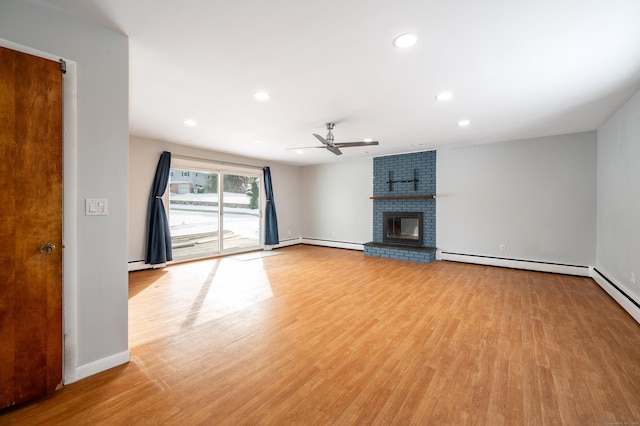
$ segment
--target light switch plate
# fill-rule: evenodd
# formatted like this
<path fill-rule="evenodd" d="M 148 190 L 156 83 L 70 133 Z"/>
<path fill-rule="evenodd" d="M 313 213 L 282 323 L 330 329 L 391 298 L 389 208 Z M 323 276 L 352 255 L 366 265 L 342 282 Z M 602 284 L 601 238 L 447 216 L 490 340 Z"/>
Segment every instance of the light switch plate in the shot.
<path fill-rule="evenodd" d="M 108 199 L 86 198 L 85 201 L 85 216 L 104 216 L 108 215 Z"/>

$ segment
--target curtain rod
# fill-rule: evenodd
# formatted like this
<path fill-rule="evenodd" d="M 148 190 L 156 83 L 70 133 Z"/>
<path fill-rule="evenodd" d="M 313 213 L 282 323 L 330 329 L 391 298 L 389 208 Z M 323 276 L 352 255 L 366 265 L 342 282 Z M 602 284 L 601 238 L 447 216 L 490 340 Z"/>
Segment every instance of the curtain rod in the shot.
<path fill-rule="evenodd" d="M 179 155 L 178 154 L 174 155 L 172 153 L 172 156 L 178 159 L 190 160 L 197 161 L 205 162 L 222 165 L 238 166 L 240 167 L 251 168 L 261 170 L 265 167 L 260 166 L 256 166 L 238 163 L 221 161 L 189 156 Z"/>

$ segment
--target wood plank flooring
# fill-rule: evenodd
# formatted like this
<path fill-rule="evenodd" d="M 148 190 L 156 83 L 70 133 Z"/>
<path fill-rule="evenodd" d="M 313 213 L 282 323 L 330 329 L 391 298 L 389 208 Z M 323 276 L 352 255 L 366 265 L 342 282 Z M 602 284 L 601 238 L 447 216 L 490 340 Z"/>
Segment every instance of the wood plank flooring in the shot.
<path fill-rule="evenodd" d="M 640 326 L 590 279 L 439 261 L 428 265 L 363 256 L 362 252 L 309 246 L 295 246 L 277 250 L 282 254 L 244 262 L 229 257 L 175 265 L 161 270 L 130 273 L 130 363 L 80 381 L 35 402 L 0 412 L 0 424 L 100 424 L 359 425 L 363 424 L 424 425 L 595 425 L 640 423 Z"/>

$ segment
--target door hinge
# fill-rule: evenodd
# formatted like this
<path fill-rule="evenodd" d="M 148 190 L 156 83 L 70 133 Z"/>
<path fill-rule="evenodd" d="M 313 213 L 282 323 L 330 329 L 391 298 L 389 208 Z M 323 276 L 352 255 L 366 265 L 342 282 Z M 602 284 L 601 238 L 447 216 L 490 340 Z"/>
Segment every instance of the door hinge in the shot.
<path fill-rule="evenodd" d="M 59 60 L 60 65 L 60 69 L 64 75 L 67 71 L 66 65 L 66 61 L 65 61 L 62 59 Z"/>

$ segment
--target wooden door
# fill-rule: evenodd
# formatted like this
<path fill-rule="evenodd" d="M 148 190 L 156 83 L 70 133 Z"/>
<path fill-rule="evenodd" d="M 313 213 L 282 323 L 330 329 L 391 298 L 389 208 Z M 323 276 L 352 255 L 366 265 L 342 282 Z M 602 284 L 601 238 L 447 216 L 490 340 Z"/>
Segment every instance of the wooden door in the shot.
<path fill-rule="evenodd" d="M 62 74 L 59 63 L 0 47 L 0 409 L 52 392 L 61 384 L 62 376 Z"/>

